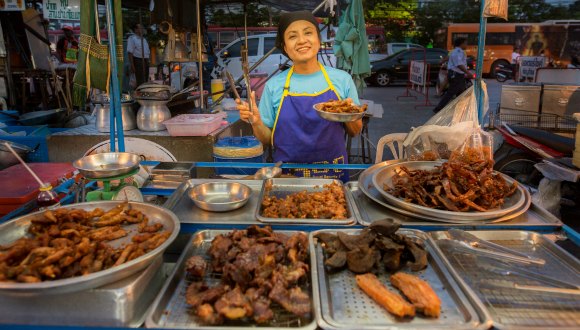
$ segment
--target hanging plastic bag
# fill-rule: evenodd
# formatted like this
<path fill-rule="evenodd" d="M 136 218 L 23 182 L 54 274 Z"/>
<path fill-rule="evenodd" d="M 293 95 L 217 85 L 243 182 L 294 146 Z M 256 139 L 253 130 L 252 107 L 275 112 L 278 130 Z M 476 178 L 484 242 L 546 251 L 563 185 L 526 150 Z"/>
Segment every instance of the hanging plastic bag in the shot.
<path fill-rule="evenodd" d="M 129 86 L 131 90 L 133 90 L 137 88 L 137 84 L 136 77 L 135 73 L 131 73 L 129 82 Z"/>
<path fill-rule="evenodd" d="M 422 126 L 412 129 L 403 143 L 408 159 L 413 160 L 426 160 L 451 159 L 452 153 L 456 157 L 466 157 L 470 159 L 476 157 L 482 159 L 492 159 L 493 139 L 491 135 L 483 131 L 478 120 L 477 101 L 475 95 L 474 88 L 470 87 L 429 120 Z M 484 116 L 488 109 L 488 102 L 486 86 L 482 81 L 482 87 L 484 94 Z"/>

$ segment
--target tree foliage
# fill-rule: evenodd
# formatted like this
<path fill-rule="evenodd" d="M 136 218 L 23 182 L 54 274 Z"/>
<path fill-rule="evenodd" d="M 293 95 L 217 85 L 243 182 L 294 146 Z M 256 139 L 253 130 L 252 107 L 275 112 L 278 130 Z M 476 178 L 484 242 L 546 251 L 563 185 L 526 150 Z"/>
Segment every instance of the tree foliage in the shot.
<path fill-rule="evenodd" d="M 460 23 L 479 22 L 480 10 L 480 0 L 439 0 L 425 3 L 421 6 L 417 6 L 417 1 L 407 0 L 363 0 L 366 10 L 365 16 L 367 23 L 384 26 L 386 37 L 389 42 L 406 40 L 426 44 L 431 40 L 435 40 L 436 32 L 450 23 Z M 580 0 L 578 0 L 569 7 L 553 6 L 542 0 L 509 0 L 508 22 L 539 22 L 558 19 L 580 19 Z M 491 18 L 490 23 L 504 21 L 500 19 Z"/>
<path fill-rule="evenodd" d="M 244 10 L 239 10 L 235 7 L 227 7 L 224 11 L 223 6 L 217 7 L 210 6 L 207 8 L 208 20 L 208 25 L 217 25 L 225 27 L 244 27 Z M 268 26 L 273 22 L 278 22 L 280 13 L 272 8 L 254 3 L 248 3 L 245 9 L 247 12 L 247 22 L 248 26 Z"/>

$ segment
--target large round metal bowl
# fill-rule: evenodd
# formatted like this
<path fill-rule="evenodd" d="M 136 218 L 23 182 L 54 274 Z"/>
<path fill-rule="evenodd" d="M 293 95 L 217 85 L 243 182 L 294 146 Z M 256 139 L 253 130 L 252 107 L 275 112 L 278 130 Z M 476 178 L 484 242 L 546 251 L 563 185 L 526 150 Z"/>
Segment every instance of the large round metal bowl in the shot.
<path fill-rule="evenodd" d="M 248 201 L 252 193 L 251 189 L 246 185 L 236 182 L 209 182 L 194 186 L 189 191 L 189 196 L 196 206 L 204 210 L 214 212 L 225 212 L 234 210 L 243 207 Z"/>
<path fill-rule="evenodd" d="M 174 213 L 164 208 L 146 203 L 134 202 L 129 202 L 131 208 L 141 211 L 148 217 L 150 222 L 163 224 L 165 230 L 172 232 L 167 240 L 155 249 L 140 257 L 112 268 L 82 276 L 36 283 L 16 283 L 0 282 L 0 295 L 24 295 L 31 296 L 43 294 L 57 294 L 68 293 L 91 289 L 122 280 L 140 271 L 150 265 L 175 239 L 179 233 L 181 223 Z M 18 239 L 27 235 L 27 231 L 32 219 L 42 218 L 43 210 L 10 221 L 0 225 L 0 245 L 6 246 Z M 102 201 L 74 204 L 65 206 L 61 208 L 92 210 L 98 207 L 107 211 L 122 202 L 116 201 Z M 130 243 L 133 236 L 138 233 L 137 224 L 122 227 L 128 231 L 128 235 L 113 241 L 106 242 L 111 246 L 117 248 Z"/>
<path fill-rule="evenodd" d="M 407 161 L 387 166 L 381 169 L 374 174 L 372 180 L 374 187 L 378 190 L 388 203 L 411 212 L 427 216 L 433 216 L 442 219 L 447 219 L 456 221 L 467 220 L 474 221 L 494 219 L 502 217 L 518 210 L 526 203 L 526 195 L 520 185 L 515 193 L 511 196 L 507 198 L 501 208 L 482 212 L 477 211 L 463 212 L 459 212 L 435 209 L 404 201 L 404 200 L 394 196 L 387 192 L 383 188 L 383 184 L 393 188 L 392 179 L 402 165 L 411 171 L 416 170 L 431 170 L 444 163 L 440 161 Z M 502 175 L 509 185 L 515 181 L 511 178 L 502 174 Z"/>
<path fill-rule="evenodd" d="M 73 162 L 73 166 L 83 175 L 88 178 L 96 179 L 114 177 L 129 173 L 138 168 L 141 159 L 139 155 L 125 152 L 111 152 L 107 153 L 101 153 L 85 156 Z"/>
<path fill-rule="evenodd" d="M 366 112 L 354 113 L 338 113 L 328 112 L 320 110 L 323 103 L 316 103 L 313 107 L 317 113 L 320 117 L 329 121 L 338 122 L 350 122 L 358 120 L 364 117 Z"/>

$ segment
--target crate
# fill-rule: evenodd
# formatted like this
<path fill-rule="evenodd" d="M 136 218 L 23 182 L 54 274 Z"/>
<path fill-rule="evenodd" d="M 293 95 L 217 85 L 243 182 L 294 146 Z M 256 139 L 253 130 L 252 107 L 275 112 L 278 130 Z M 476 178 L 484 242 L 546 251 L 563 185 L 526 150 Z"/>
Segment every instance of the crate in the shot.
<path fill-rule="evenodd" d="M 501 127 L 501 123 L 518 126 L 539 129 L 559 133 L 575 133 L 577 121 L 573 117 L 560 115 L 549 113 L 539 113 L 528 111 L 522 111 L 512 110 L 506 114 L 503 110 L 490 114 L 490 121 L 492 126 Z"/>
<path fill-rule="evenodd" d="M 26 131 L 26 136 L 0 136 L 0 139 L 22 144 L 34 149 L 33 152 L 26 155 L 25 161 L 30 162 L 49 162 L 48 146 L 47 141 L 49 137 L 52 133 L 59 132 L 68 129 L 52 128 L 49 129 L 45 124 L 41 126 L 8 126 L 1 129 L 7 132 L 12 133 L 22 131 Z"/>
<path fill-rule="evenodd" d="M 217 114 L 183 114 L 165 121 L 163 123 L 166 127 L 170 136 L 206 136 L 216 130 L 220 127 L 224 118 L 225 113 L 219 113 Z"/>

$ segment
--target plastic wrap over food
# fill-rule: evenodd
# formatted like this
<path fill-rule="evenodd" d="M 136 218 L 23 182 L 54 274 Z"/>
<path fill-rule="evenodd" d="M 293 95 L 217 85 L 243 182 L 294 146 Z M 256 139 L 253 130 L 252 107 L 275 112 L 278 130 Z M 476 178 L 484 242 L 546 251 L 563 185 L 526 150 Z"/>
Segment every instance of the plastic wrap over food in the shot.
<path fill-rule="evenodd" d="M 429 120 L 423 125 L 412 130 L 403 143 L 406 151 L 407 157 L 411 160 L 426 160 L 449 159 L 454 151 L 456 155 L 469 151 L 472 157 L 474 151 L 483 152 L 481 158 L 492 158 L 493 139 L 491 135 L 482 131 L 478 119 L 477 103 L 474 88 L 470 87 Z M 486 86 L 482 81 L 482 86 L 484 98 L 484 116 L 488 109 L 488 100 Z"/>

